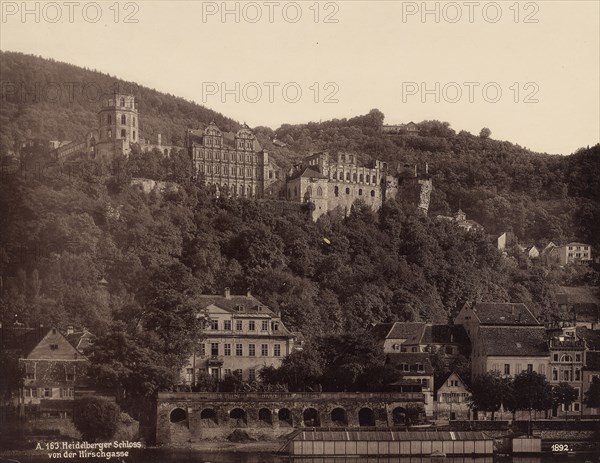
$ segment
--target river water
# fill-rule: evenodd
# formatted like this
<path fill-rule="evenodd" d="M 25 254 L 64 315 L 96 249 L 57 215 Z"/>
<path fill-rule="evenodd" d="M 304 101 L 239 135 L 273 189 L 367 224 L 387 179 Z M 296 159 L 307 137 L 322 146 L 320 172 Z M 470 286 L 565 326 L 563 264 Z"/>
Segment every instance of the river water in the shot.
<path fill-rule="evenodd" d="M 416 457 L 324 457 L 293 458 L 293 457 L 263 453 L 222 452 L 214 453 L 205 453 L 196 451 L 151 449 L 144 449 L 123 460 L 119 459 L 104 460 L 95 458 L 96 462 L 107 461 L 117 463 L 596 463 L 600 462 L 600 456 L 568 455 L 553 455 L 518 457 L 448 457 L 444 458 Z M 65 460 L 59 459 L 48 459 L 47 455 L 43 456 L 16 457 L 14 461 L 22 463 L 61 462 L 80 463 L 93 461 L 74 459 Z M 0 463 L 4 460 L 0 459 Z"/>

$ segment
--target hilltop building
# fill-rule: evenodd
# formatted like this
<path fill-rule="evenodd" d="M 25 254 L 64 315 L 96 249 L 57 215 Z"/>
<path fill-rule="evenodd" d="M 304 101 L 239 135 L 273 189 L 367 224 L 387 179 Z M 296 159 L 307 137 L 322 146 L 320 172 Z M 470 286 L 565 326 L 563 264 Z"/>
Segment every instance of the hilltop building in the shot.
<path fill-rule="evenodd" d="M 83 140 L 67 142 L 52 142 L 50 156 L 60 162 L 82 159 L 94 159 L 107 161 L 121 156 L 126 157 L 130 155 L 134 144 L 139 145 L 143 152 L 148 152 L 156 148 L 163 154 L 168 155 L 175 146 L 162 144 L 161 133 L 157 137 L 157 143 L 153 143 L 148 139 L 141 136 L 139 126 L 139 117 L 137 105 L 133 95 L 121 93 L 103 96 L 101 107 L 97 115 L 98 128 L 87 133 Z"/>
<path fill-rule="evenodd" d="M 355 154 L 345 153 L 331 154 L 327 152 L 319 152 L 305 158 L 303 162 L 293 167 L 288 173 L 285 186 L 285 197 L 288 201 L 307 204 L 311 207 L 313 220 L 330 211 L 339 208 L 344 214 L 348 214 L 355 200 L 362 200 L 374 210 L 378 210 L 387 199 L 400 196 L 418 206 L 426 214 L 428 210 L 432 185 L 431 179 L 427 171 L 422 175 L 418 174 L 416 166 L 407 174 L 393 176 L 388 163 L 376 160 L 368 165 L 361 165 Z"/>
<path fill-rule="evenodd" d="M 315 220 L 325 213 L 339 207 L 347 213 L 356 199 L 362 199 L 375 210 L 380 208 L 386 196 L 395 197 L 397 190 L 397 181 L 388 172 L 388 166 L 386 162 L 375 161 L 369 166 L 359 165 L 356 154 L 341 153 L 334 156 L 326 152 L 319 152 L 307 157 L 302 164 L 297 165 L 289 172 L 286 182 L 286 200 L 303 203 L 312 203 L 314 207 L 313 216 Z"/>
<path fill-rule="evenodd" d="M 236 133 L 223 132 L 212 121 L 205 129 L 187 129 L 185 137 L 185 147 L 192 160 L 196 176 L 208 186 L 212 188 L 214 193 L 224 197 L 277 198 L 277 193 L 272 187 L 280 178 L 280 171 L 277 166 L 270 162 L 268 152 L 263 149 L 253 133 L 246 124 Z"/>
<path fill-rule="evenodd" d="M 289 331 L 282 322 L 280 317 L 248 292 L 246 295 L 232 295 L 227 287 L 222 295 L 201 295 L 198 316 L 206 319 L 206 326 L 201 343 L 190 359 L 182 374 L 182 383 L 187 384 L 195 384 L 200 373 L 204 372 L 219 380 L 229 375 L 234 375 L 245 381 L 257 381 L 259 372 L 263 367 L 272 366 L 279 367 L 283 358 L 302 345 L 302 335 Z"/>
<path fill-rule="evenodd" d="M 382 133 L 386 134 L 395 135 L 419 135 L 419 126 L 412 121 L 406 124 L 386 125 L 382 125 Z"/>
<path fill-rule="evenodd" d="M 461 209 L 459 208 L 457 212 L 454 216 L 446 216 L 438 215 L 437 218 L 439 220 L 444 220 L 448 221 L 453 222 L 459 227 L 466 231 L 482 231 L 485 229 L 479 223 L 473 220 L 467 219 L 466 213 Z"/>
<path fill-rule="evenodd" d="M 562 266 L 572 264 L 578 264 L 591 263 L 592 259 L 592 250 L 591 245 L 578 242 L 573 242 L 560 246 L 556 246 L 550 249 L 548 253 L 548 261 L 557 263 Z"/>

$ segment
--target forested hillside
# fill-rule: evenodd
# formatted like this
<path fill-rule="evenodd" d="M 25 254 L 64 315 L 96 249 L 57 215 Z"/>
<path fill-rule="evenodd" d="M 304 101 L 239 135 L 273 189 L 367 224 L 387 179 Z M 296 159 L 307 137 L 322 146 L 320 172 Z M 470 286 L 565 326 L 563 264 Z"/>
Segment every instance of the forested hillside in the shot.
<path fill-rule="evenodd" d="M 0 114 L 0 153 L 6 153 L 30 137 L 52 140 L 81 140 L 86 133 L 97 127 L 97 112 L 101 106 L 101 96 L 118 90 L 134 94 L 141 115 L 140 124 L 141 138 L 149 138 L 156 143 L 156 134 L 161 133 L 165 144 L 173 143 L 181 146 L 185 129 L 197 127 L 201 123 L 209 123 L 213 120 L 224 130 L 234 130 L 240 127 L 238 123 L 214 111 L 172 95 L 167 94 L 93 70 L 86 69 L 64 63 L 24 54 L 0 51 L 0 77 L 2 96 Z"/>
<path fill-rule="evenodd" d="M 523 301 L 542 319 L 559 315 L 552 293 L 553 286 L 571 277 L 571 283 L 593 283 L 598 276 L 592 271 L 567 275 L 560 268 L 521 268 L 514 260 L 503 258 L 484 234 L 466 232 L 450 223 L 428 218 L 407 204 L 391 200 L 378 215 L 362 203 L 355 203 L 348 218 L 329 214 L 316 223 L 299 216 L 282 216 L 267 203 L 241 199 L 216 199 L 189 179 L 192 166 L 184 153 L 164 159 L 157 153 L 131 156 L 128 162 L 87 170 L 85 164 L 70 175 L 48 172 L 43 177 L 19 175 L 5 179 L 0 189 L 1 236 L 0 259 L 2 321 L 53 324 L 63 328 L 70 324 L 88 327 L 101 338 L 107 352 L 106 363 L 143 362 L 163 380 L 188 357 L 195 329 L 195 298 L 200 294 L 220 293 L 229 286 L 235 294 L 249 290 L 281 315 L 289 329 L 302 331 L 308 339 L 324 334 L 358 332 L 377 322 L 400 320 L 448 321 L 466 303 L 477 301 Z M 150 163 L 163 172 L 162 178 L 179 184 L 178 192 L 148 195 L 129 185 L 129 179 L 140 174 Z"/>
<path fill-rule="evenodd" d="M 383 135 L 381 129 L 385 115 L 373 109 L 369 114 L 345 119 L 297 125 L 284 124 L 276 130 L 265 127 L 254 127 L 258 140 L 284 170 L 311 152 L 322 150 L 355 152 L 363 163 L 378 159 L 388 161 L 394 167 L 417 163 L 422 170 L 427 162 L 435 184 L 430 214 L 452 214 L 461 206 L 469 218 L 480 222 L 491 235 L 512 229 L 523 243 L 545 246 L 549 242 L 584 241 L 600 247 L 600 209 L 599 202 L 600 156 L 596 147 L 567 156 L 534 153 L 517 145 L 463 132 L 456 133 L 447 122 L 425 121 L 419 123 L 419 136 Z M 139 106 L 142 137 L 154 138 L 161 132 L 165 143 L 181 143 L 184 130 L 213 120 L 224 130 L 235 130 L 239 123 L 202 106 L 97 72 L 62 63 L 17 53 L 1 52 L 0 56 L 3 105 L 0 110 L 0 153 L 10 152 L 26 138 L 79 139 L 89 130 L 96 127 L 96 112 L 100 105 L 95 90 L 113 91 L 116 87 L 134 92 Z M 271 144 L 274 138 L 289 144 L 284 148 Z"/>
<path fill-rule="evenodd" d="M 165 159 L 158 153 L 136 154 L 107 166 L 82 162 L 75 170 L 26 173 L 0 176 L 0 304 L 2 321 L 86 326 L 99 335 L 111 356 L 105 361 L 144 362 L 157 378 L 168 379 L 189 353 L 196 326 L 194 312 L 196 295 L 221 292 L 228 286 L 237 294 L 250 290 L 274 310 L 279 310 L 287 326 L 310 337 L 334 333 L 358 332 L 374 322 L 412 320 L 449 321 L 464 304 L 476 301 L 525 302 L 541 319 L 560 316 L 552 291 L 557 284 L 598 284 L 598 275 L 593 269 L 544 267 L 501 256 L 495 246 L 494 233 L 512 228 L 524 243 L 562 242 L 577 239 L 600 248 L 600 144 L 566 157 L 532 153 L 513 144 L 452 130 L 447 122 L 421 121 L 419 136 L 390 136 L 381 134 L 384 115 L 375 109 L 365 116 L 296 126 L 282 125 L 279 129 L 255 128 L 258 138 L 284 168 L 313 150 L 356 151 L 364 163 L 376 158 L 396 165 L 429 163 L 435 186 L 429 218 L 424 216 L 400 198 L 391 201 L 378 213 L 357 202 L 347 218 L 330 213 L 314 223 L 304 217 L 281 215 L 270 203 L 213 197 L 192 180 L 192 163 L 183 151 Z M 85 99 L 65 103 L 12 98 L 2 104 L 0 115 L 3 154 L 28 137 L 77 139 L 94 126 L 98 102 Z M 214 119 L 223 129 L 236 129 L 236 123 L 208 109 L 156 91 L 140 88 L 137 95 L 144 129 L 175 137 L 187 127 Z M 2 53 L 2 82 L 95 81 L 109 88 L 116 79 L 69 65 L 13 53 Z M 467 233 L 449 222 L 436 220 L 434 215 L 455 212 L 459 202 L 470 217 L 484 224 L 487 233 Z M 176 184 L 175 192 L 145 194 L 129 184 L 132 177 L 147 177 Z M 274 136 L 289 145 L 283 148 L 272 146 Z"/>

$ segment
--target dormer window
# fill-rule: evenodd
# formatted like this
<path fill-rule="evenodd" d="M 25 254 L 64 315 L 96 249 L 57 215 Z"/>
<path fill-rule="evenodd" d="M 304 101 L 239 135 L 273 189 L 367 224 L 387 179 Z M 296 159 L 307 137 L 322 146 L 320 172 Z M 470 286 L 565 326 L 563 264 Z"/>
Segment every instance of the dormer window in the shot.
<path fill-rule="evenodd" d="M 58 344 L 50 344 L 50 349 L 53 350 L 58 350 Z"/>
<path fill-rule="evenodd" d="M 273 325 L 273 331 L 278 331 L 279 329 L 279 322 L 273 322 L 272 327 Z"/>
<path fill-rule="evenodd" d="M 419 363 L 417 365 L 416 363 L 417 371 L 424 371 L 424 367 L 423 364 Z"/>

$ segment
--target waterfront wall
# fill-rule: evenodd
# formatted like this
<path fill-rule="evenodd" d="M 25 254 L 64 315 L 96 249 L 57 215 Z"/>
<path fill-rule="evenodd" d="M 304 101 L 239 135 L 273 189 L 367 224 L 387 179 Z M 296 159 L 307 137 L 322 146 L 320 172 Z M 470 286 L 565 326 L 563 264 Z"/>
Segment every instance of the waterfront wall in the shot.
<path fill-rule="evenodd" d="M 405 425 L 408 416 L 424 417 L 424 395 L 419 393 L 160 393 L 157 400 L 156 429 L 156 443 L 161 444 L 179 444 L 197 440 L 228 437 L 237 428 L 256 438 L 275 437 L 287 434 L 295 428 L 320 427 L 383 427 Z"/>

